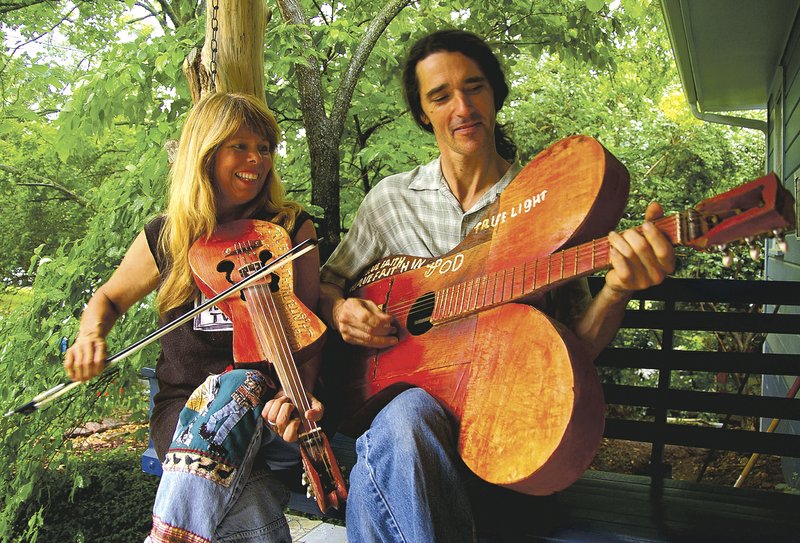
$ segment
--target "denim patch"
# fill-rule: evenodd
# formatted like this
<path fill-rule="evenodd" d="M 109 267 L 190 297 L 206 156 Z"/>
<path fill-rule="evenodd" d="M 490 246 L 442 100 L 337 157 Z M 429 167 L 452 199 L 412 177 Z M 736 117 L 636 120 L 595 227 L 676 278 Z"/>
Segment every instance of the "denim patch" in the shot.
<path fill-rule="evenodd" d="M 262 424 L 261 415 L 262 398 L 269 387 L 269 381 L 260 372 L 249 370 L 234 370 L 218 375 L 212 375 L 194 391 L 180 415 L 175 433 L 163 465 L 164 471 L 178 471 L 190 473 L 213 481 L 224 486 L 228 485 L 242 462 L 257 425 Z"/>

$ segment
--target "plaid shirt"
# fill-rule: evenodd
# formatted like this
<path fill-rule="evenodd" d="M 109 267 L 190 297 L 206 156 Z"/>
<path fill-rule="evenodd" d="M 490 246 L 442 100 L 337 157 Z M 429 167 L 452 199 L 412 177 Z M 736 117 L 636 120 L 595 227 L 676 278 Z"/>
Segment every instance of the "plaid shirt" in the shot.
<path fill-rule="evenodd" d="M 359 208 L 351 228 L 323 267 L 321 273 L 321 280 L 344 288 L 370 265 L 381 258 L 393 255 L 405 255 L 429 258 L 439 256 L 450 251 L 464 238 L 483 216 L 484 210 L 493 202 L 521 169 L 517 163 L 513 164 L 499 181 L 485 193 L 471 209 L 465 212 L 445 181 L 438 158 L 410 171 L 390 176 L 384 179 L 367 194 Z"/>

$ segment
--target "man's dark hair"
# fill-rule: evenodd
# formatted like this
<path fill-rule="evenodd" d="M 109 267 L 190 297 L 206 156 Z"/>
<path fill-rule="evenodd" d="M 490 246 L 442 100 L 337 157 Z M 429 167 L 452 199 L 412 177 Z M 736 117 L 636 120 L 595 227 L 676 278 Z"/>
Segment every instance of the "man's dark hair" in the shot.
<path fill-rule="evenodd" d="M 497 58 L 486 43 L 478 36 L 469 32 L 454 29 L 435 31 L 421 38 L 411 47 L 407 56 L 403 72 L 403 86 L 404 96 L 415 121 L 423 130 L 433 133 L 432 127 L 422 122 L 421 117 L 423 113 L 421 103 L 419 84 L 416 74 L 416 67 L 418 63 L 434 53 L 443 51 L 460 53 L 476 62 L 491 86 L 494 97 L 495 113 L 501 109 L 509 91 L 503 71 Z M 501 126 L 495 123 L 495 143 L 497 151 L 504 159 L 513 160 L 516 155 L 516 145 L 504 132 Z"/>

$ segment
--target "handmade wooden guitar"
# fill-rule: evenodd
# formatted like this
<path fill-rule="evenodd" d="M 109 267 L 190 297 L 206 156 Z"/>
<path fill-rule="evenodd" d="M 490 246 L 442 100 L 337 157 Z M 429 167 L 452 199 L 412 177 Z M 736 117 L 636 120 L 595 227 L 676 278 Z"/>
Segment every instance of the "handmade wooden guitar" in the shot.
<path fill-rule="evenodd" d="M 448 254 L 432 259 L 403 256 L 387 257 L 372 265 L 350 290 L 350 295 L 373 301 L 394 317 L 400 342 L 394 347 L 382 350 L 355 349 L 354 360 L 336 365 L 347 384 L 341 393 L 350 417 L 341 430 L 354 436 L 362 432 L 376 412 L 401 390 L 418 385 L 433 395 L 458 421 L 458 451 L 470 470 L 485 480 L 527 494 L 544 495 L 567 487 L 585 471 L 598 449 L 604 426 L 604 400 L 596 370 L 572 332 L 537 309 L 545 291 L 610 266 L 608 238 L 593 239 L 616 227 L 626 203 L 629 184 L 627 171 L 600 143 L 588 137 L 576 136 L 555 143 L 532 160 L 509 185 L 472 232 Z M 739 239 L 794 227 L 792 199 L 772 174 L 710 199 L 683 213 L 660 219 L 655 224 L 676 244 L 706 250 Z"/>

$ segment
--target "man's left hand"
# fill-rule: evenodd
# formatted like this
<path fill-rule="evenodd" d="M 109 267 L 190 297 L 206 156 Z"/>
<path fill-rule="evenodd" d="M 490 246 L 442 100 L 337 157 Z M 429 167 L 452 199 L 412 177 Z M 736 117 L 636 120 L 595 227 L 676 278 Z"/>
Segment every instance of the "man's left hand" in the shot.
<path fill-rule="evenodd" d="M 621 233 L 611 232 L 608 237 L 610 244 L 610 262 L 612 267 L 606 275 L 606 286 L 622 298 L 629 297 L 632 291 L 644 289 L 661 283 L 667 275 L 675 270 L 675 258 L 672 242 L 651 222 L 663 216 L 663 210 L 660 204 L 653 202 L 648 207 L 645 214 L 645 222 L 641 228 L 641 233 L 634 229 L 627 230 Z"/>

